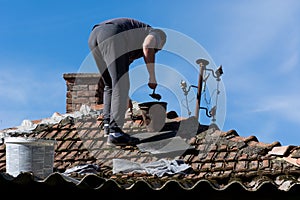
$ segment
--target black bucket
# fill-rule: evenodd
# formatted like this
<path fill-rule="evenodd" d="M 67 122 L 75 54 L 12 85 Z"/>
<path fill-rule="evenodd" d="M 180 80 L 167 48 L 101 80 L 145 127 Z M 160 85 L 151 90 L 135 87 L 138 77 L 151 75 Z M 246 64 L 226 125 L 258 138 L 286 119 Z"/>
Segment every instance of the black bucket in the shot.
<path fill-rule="evenodd" d="M 167 102 L 151 101 L 153 102 L 147 102 L 139 103 L 138 105 L 141 110 L 149 111 L 150 108 L 154 105 L 158 105 L 162 106 L 166 111 L 167 107 Z"/>
<path fill-rule="evenodd" d="M 143 111 L 143 119 L 147 127 L 147 130 L 150 132 L 159 132 L 164 126 L 166 119 L 167 114 L 166 113 L 167 106 L 167 102 L 162 102 L 154 101 L 152 102 L 146 102 L 138 104 L 139 108 Z"/>

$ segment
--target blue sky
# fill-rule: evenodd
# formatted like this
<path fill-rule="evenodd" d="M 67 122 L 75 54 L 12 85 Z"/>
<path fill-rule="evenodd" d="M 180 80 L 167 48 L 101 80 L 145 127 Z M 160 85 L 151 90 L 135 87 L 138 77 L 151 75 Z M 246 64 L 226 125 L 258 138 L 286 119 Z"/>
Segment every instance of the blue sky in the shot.
<path fill-rule="evenodd" d="M 65 113 L 65 99 L 66 89 L 63 74 L 78 72 L 89 53 L 87 41 L 92 26 L 100 21 L 116 17 L 132 17 L 154 26 L 173 30 L 183 34 L 201 45 L 213 60 L 216 66 L 222 65 L 224 72 L 222 79 L 226 101 L 226 113 L 223 130 L 235 129 L 242 136 L 254 135 L 262 142 L 270 142 L 278 141 L 283 145 L 300 145 L 300 70 L 300 2 L 296 0 L 260 0 L 246 1 L 241 0 L 215 1 L 155 1 L 131 1 L 112 0 L 106 1 L 72 1 L 60 0 L 28 1 L 0 0 L 0 17 L 1 21 L 0 38 L 0 129 L 16 126 L 20 125 L 24 119 L 38 119 L 50 117 L 54 112 Z M 175 61 L 171 55 L 162 52 L 157 56 L 157 60 L 166 66 L 187 72 L 191 67 L 182 68 L 188 63 Z M 165 99 L 168 103 L 168 108 L 172 108 L 172 94 L 165 94 Z M 191 73 L 190 81 L 194 84 L 197 79 L 197 74 Z M 179 80 L 171 80 L 176 86 Z"/>

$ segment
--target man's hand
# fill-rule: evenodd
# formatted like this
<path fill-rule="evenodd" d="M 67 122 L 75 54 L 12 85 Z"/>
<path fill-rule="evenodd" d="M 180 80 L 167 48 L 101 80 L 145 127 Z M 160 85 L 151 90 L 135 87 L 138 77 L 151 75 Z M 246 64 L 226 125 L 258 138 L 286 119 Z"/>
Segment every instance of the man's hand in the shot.
<path fill-rule="evenodd" d="M 155 89 L 157 86 L 157 82 L 155 77 L 150 75 L 148 83 L 148 87 L 152 89 Z"/>
<path fill-rule="evenodd" d="M 157 87 L 157 83 L 152 83 L 154 82 L 150 83 L 149 81 L 148 86 L 149 88 L 154 89 Z"/>

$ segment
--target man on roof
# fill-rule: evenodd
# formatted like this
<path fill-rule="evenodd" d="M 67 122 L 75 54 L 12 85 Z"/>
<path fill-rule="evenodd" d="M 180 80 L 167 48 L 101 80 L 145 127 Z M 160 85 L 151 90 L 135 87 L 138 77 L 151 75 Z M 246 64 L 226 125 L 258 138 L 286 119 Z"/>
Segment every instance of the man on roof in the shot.
<path fill-rule="evenodd" d="M 149 76 L 148 83 L 148 87 L 152 89 L 156 89 L 157 85 L 155 70 L 155 54 L 162 49 L 166 41 L 166 33 L 160 29 L 157 29 L 143 22 L 130 18 L 116 18 L 107 20 L 95 25 L 92 30 L 89 37 L 88 44 L 100 73 L 104 83 L 104 90 L 103 103 L 104 105 L 103 112 L 105 132 L 108 134 L 107 143 L 109 145 L 121 145 L 136 144 L 139 140 L 123 132 L 122 128 L 124 123 L 124 119 L 128 103 L 128 96 L 130 84 L 128 71 L 129 72 L 129 65 L 136 59 L 143 58 L 146 65 Z"/>

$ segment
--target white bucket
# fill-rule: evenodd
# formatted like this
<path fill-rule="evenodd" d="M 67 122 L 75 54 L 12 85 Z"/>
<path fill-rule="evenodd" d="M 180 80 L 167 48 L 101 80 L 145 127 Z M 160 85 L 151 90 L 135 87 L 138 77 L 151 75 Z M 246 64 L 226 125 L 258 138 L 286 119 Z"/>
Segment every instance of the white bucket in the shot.
<path fill-rule="evenodd" d="M 54 156 L 54 152 L 56 141 L 53 139 L 43 139 L 20 137 L 8 137 L 4 139 L 6 146 L 6 172 L 14 177 L 18 176 L 22 172 L 31 172 L 35 176 L 40 178 L 44 178 L 51 174 L 53 171 Z"/>

